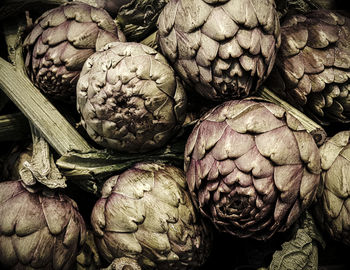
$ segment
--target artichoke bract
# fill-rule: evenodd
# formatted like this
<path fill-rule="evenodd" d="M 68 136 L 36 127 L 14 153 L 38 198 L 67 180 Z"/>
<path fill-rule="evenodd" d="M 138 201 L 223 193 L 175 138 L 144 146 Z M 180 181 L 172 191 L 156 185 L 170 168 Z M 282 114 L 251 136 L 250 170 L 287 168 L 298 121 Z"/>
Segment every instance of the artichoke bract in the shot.
<path fill-rule="evenodd" d="M 280 30 L 279 21 L 273 0 L 254 1 L 250 0 L 200 0 L 196 1 L 188 0 L 171 0 L 164 8 L 158 19 L 158 43 L 163 54 L 168 58 L 182 78 L 200 94 L 207 99 L 221 101 L 226 99 L 241 98 L 252 94 L 264 81 L 270 72 L 274 64 L 277 50 L 280 45 Z"/>
<path fill-rule="evenodd" d="M 320 177 L 320 154 L 312 136 L 306 131 L 299 121 L 279 106 L 259 99 L 248 99 L 228 101 L 214 108 L 201 118 L 194 128 L 188 139 L 185 150 L 185 169 L 187 182 L 193 199 L 198 206 L 202 214 L 210 219 L 219 230 L 242 238 L 249 237 L 261 240 L 269 239 L 277 232 L 283 231 L 290 227 L 314 199 Z"/>
<path fill-rule="evenodd" d="M 342 242 L 350 246 L 350 131 L 342 131 L 333 136 L 320 147 L 321 159 L 321 165 L 322 169 L 320 189 L 317 202 L 315 206 L 316 219 L 320 225 L 328 234 L 333 239 Z"/>
<path fill-rule="evenodd" d="M 341 122 L 346 123 L 350 122 L 350 46 L 349 38 L 350 34 L 350 19 L 338 13 L 327 10 L 315 10 L 304 15 L 293 15 L 285 19 L 281 26 L 282 45 L 277 55 L 275 67 L 271 73 L 267 83 L 270 89 L 275 92 L 296 107 L 301 110 L 321 124 L 325 125 L 333 122 L 337 123 Z"/>
<path fill-rule="evenodd" d="M 129 257 L 137 260 L 142 269 L 192 269 L 203 264 L 209 253 L 211 242 L 211 234 L 198 213 L 194 207 L 188 192 L 184 172 L 174 166 L 156 163 L 138 163 L 131 168 L 119 175 L 109 178 L 105 183 L 102 190 L 102 196 L 96 203 L 91 214 L 91 222 L 95 232 L 95 241 L 102 255 L 110 262 L 119 257 Z"/>
<path fill-rule="evenodd" d="M 39 191 L 29 191 L 23 186 L 21 181 L 8 181 L 0 183 L 0 263 L 1 269 L 65 269 L 70 270 L 76 264 L 76 257 L 84 243 L 86 230 L 84 221 L 78 210 L 76 203 L 67 196 L 60 194 L 46 193 Z"/>
<path fill-rule="evenodd" d="M 116 42 L 106 45 L 103 51 L 97 52 L 86 61 L 77 84 L 77 108 L 81 115 L 81 121 L 87 132 L 92 139 L 102 146 L 122 152 L 146 152 L 163 146 L 180 128 L 185 118 L 187 99 L 183 86 L 164 57 L 152 48 L 138 43 L 126 42 Z"/>
<path fill-rule="evenodd" d="M 125 37 L 108 13 L 103 9 L 94 7 L 80 2 L 73 2 L 47 11 L 38 18 L 34 23 L 34 27 L 30 33 L 26 38 L 23 44 L 27 51 L 25 63 L 28 75 L 32 81 L 47 97 L 69 102 L 75 101 L 75 89 L 79 74 L 86 59 L 96 51 L 103 47 L 108 43 L 114 41 L 125 41 Z"/>

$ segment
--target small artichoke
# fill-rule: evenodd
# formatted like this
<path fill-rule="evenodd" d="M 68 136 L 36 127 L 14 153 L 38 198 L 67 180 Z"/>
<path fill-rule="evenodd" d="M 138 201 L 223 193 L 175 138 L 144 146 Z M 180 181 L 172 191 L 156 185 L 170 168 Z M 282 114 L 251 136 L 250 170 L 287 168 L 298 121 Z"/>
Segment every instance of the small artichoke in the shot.
<path fill-rule="evenodd" d="M 210 219 L 219 230 L 242 238 L 249 237 L 261 240 L 269 239 L 276 232 L 284 231 L 292 225 L 303 211 L 309 207 L 315 196 L 320 176 L 320 154 L 312 136 L 306 131 L 299 121 L 279 106 L 257 99 L 248 99 L 228 101 L 214 108 L 201 118 L 194 128 L 188 139 L 185 150 L 185 169 L 188 185 L 193 199 L 198 206 L 202 214 Z"/>
<path fill-rule="evenodd" d="M 45 270 L 54 269 L 71 269 L 76 262 L 76 258 L 85 240 L 85 223 L 78 211 L 76 203 L 71 199 L 64 195 L 31 190 L 29 191 L 23 186 L 21 181 L 8 181 L 0 183 L 0 263 L 1 269 L 41 269 Z"/>
<path fill-rule="evenodd" d="M 159 16 L 164 7 L 170 0 L 132 0 L 127 4 L 120 6 L 116 18 L 117 21 L 127 36 L 128 40 L 138 41 L 158 29 L 156 23 Z"/>
<path fill-rule="evenodd" d="M 338 122 L 346 123 L 350 122 L 350 44 L 349 40 L 350 32 L 350 19 L 338 13 L 327 10 L 315 10 L 303 15 L 293 15 L 285 19 L 281 26 L 282 44 L 278 53 L 275 66 L 268 80 L 267 84 L 272 90 L 321 124 L 325 125 L 334 122 Z"/>
<path fill-rule="evenodd" d="M 53 9 L 49 10 L 40 16 L 36 21 L 33 29 L 23 42 L 27 52 L 25 64 L 29 76 L 34 84 L 46 95 L 51 98 L 58 99 L 68 102 L 75 101 L 75 89 L 79 74 L 86 59 L 95 52 L 110 42 L 115 41 L 125 41 L 124 35 L 115 24 L 113 20 L 105 10 L 82 3 L 78 2 L 65 4 Z"/>
<path fill-rule="evenodd" d="M 155 163 L 139 163 L 120 175 L 109 178 L 104 184 L 101 197 L 94 206 L 91 218 L 91 222 L 96 235 L 95 240 L 101 254 L 110 262 L 119 257 L 129 257 L 137 260 L 142 269 L 190 269 L 200 266 L 208 256 L 211 237 L 207 228 L 197 216 L 197 212 L 192 203 L 187 188 L 184 172 L 173 166 Z"/>
<path fill-rule="evenodd" d="M 329 234 L 331 238 L 344 243 L 350 246 L 350 131 L 342 131 L 333 136 L 320 147 L 321 161 L 321 165 L 322 169 L 320 189 L 317 202 L 315 206 L 315 211 L 317 220 L 321 227 Z"/>
<path fill-rule="evenodd" d="M 128 41 L 133 41 L 138 42 L 145 38 L 153 32 L 157 30 L 156 22 L 160 13 L 166 4 L 170 0 L 75 0 L 78 1 L 82 1 L 91 5 L 98 7 L 103 8 L 109 12 L 114 18 L 115 15 L 117 24 L 120 26 L 123 32 L 126 36 Z"/>
<path fill-rule="evenodd" d="M 153 49 L 138 43 L 129 43 L 115 42 L 107 45 L 103 51 L 97 52 L 86 61 L 77 84 L 77 108 L 81 115 L 83 125 L 92 139 L 102 146 L 122 152 L 146 152 L 162 146 L 180 129 L 184 121 L 187 101 L 184 88 L 164 57 Z"/>
<path fill-rule="evenodd" d="M 158 17 L 158 43 L 163 54 L 168 58 L 182 78 L 199 93 L 207 99 L 220 101 L 240 97 L 245 97 L 254 92 L 264 81 L 273 67 L 277 50 L 280 45 L 280 30 L 279 21 L 273 0 L 196 0 L 170 0 Z"/>
<path fill-rule="evenodd" d="M 118 12 L 120 7 L 124 5 L 126 5 L 133 1 L 134 0 L 72 0 L 78 2 L 83 2 L 92 6 L 105 9 L 107 11 L 113 16 L 117 15 Z"/>

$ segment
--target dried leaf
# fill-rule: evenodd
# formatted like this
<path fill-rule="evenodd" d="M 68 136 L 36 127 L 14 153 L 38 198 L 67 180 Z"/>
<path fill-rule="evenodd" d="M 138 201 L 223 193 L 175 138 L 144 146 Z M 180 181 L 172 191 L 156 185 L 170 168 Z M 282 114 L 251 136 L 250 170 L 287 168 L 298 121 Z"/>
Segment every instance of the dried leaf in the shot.
<path fill-rule="evenodd" d="M 304 216 L 300 220 L 302 224 L 296 225 L 295 234 L 291 240 L 282 244 L 282 250 L 279 250 L 274 253 L 272 261 L 268 269 L 271 270 L 318 270 L 318 249 L 319 243 L 324 249 L 325 243 L 320 233 L 316 227 L 313 219 L 311 215 L 307 211 Z"/>

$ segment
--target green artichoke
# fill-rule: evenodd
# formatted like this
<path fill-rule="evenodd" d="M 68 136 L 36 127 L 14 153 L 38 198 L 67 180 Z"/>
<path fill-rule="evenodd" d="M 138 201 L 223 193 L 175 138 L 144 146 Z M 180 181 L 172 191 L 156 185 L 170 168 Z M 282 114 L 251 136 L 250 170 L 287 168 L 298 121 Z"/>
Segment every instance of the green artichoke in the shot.
<path fill-rule="evenodd" d="M 319 194 L 315 210 L 317 220 L 320 225 L 328 234 L 333 239 L 342 242 L 350 246 L 350 131 L 342 131 L 330 138 L 320 147 L 322 174 Z"/>
<path fill-rule="evenodd" d="M 61 194 L 55 194 L 50 191 L 39 191 L 25 188 L 21 181 L 8 181 L 0 183 L 0 263 L 1 269 L 43 269 L 47 270 L 52 269 L 65 269 L 70 270 L 76 262 L 76 258 L 85 240 L 85 224 L 83 219 L 79 212 L 76 204 L 73 200 L 66 196 Z"/>
<path fill-rule="evenodd" d="M 49 10 L 40 16 L 36 21 L 33 29 L 23 42 L 27 52 L 25 64 L 28 74 L 35 85 L 46 95 L 51 98 L 58 99 L 68 102 L 75 101 L 75 88 L 80 72 L 85 61 L 88 57 L 108 43 L 114 41 L 125 41 L 124 35 L 115 24 L 113 20 L 105 10 L 93 7 L 83 3 L 75 2 Z"/>
<path fill-rule="evenodd" d="M 158 17 L 158 43 L 162 52 L 170 61 L 181 77 L 196 91 L 206 98 L 220 101 L 240 97 L 245 97 L 254 92 L 264 81 L 269 74 L 274 64 L 277 50 L 280 45 L 280 29 L 278 17 L 273 0 L 254 1 L 250 0 L 170 0 Z"/>
<path fill-rule="evenodd" d="M 103 8 L 108 11 L 111 15 L 116 17 L 116 21 L 126 36 L 128 41 L 140 41 L 145 38 L 151 33 L 157 30 L 156 22 L 160 13 L 169 0 L 75 0 L 78 1 L 82 1 L 91 5 L 98 7 Z"/>
<path fill-rule="evenodd" d="M 198 217 L 187 190 L 184 172 L 172 166 L 154 163 L 139 163 L 123 173 L 110 178 L 105 182 L 102 192 L 102 196 L 96 203 L 91 214 L 91 222 L 96 235 L 95 239 L 100 252 L 108 262 L 120 257 L 129 257 L 137 260 L 142 269 L 190 269 L 201 266 L 209 254 L 211 237 L 207 228 Z"/>
<path fill-rule="evenodd" d="M 159 16 L 164 7 L 170 0 L 132 0 L 127 4 L 121 6 L 118 11 L 116 20 L 123 30 L 127 36 L 128 40 L 138 41 L 144 38 L 152 32 L 157 30 L 157 26 L 156 23 Z"/>
<path fill-rule="evenodd" d="M 113 16 L 117 15 L 118 12 L 121 6 L 123 6 L 135 0 L 74 0 L 72 1 L 79 2 L 83 2 L 92 6 L 105 9 L 107 11 Z"/>
<path fill-rule="evenodd" d="M 284 231 L 290 227 L 300 215 L 314 200 L 320 176 L 320 154 L 312 136 L 306 132 L 300 122 L 281 107 L 264 101 L 260 99 L 244 99 L 225 102 L 214 108 L 201 118 L 188 138 L 185 150 L 185 169 L 187 182 L 193 199 L 198 206 L 202 214 L 210 219 L 219 230 L 240 237 L 249 237 L 261 240 L 269 239 L 276 232 Z"/>
<path fill-rule="evenodd" d="M 336 12 L 332 12 L 328 10 L 315 10 L 303 15 L 294 15 L 285 19 L 281 26 L 282 44 L 277 56 L 276 64 L 271 74 L 267 84 L 272 90 L 296 107 L 301 110 L 321 124 L 325 125 L 333 122 L 350 123 L 350 44 L 349 40 L 350 32 L 350 19 Z"/>
<path fill-rule="evenodd" d="M 115 42 L 107 45 L 103 51 L 97 52 L 86 61 L 77 84 L 77 108 L 81 115 L 83 125 L 92 139 L 102 146 L 122 152 L 146 152 L 162 146 L 180 129 L 184 121 L 187 101 L 184 88 L 164 57 L 153 49 L 138 43 L 129 43 Z"/>

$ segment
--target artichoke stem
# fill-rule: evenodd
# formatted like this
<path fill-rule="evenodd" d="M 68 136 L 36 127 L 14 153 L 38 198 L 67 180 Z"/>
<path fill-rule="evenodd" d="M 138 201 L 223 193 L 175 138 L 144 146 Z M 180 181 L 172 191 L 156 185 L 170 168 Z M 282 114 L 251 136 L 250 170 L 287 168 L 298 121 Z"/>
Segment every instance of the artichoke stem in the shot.
<path fill-rule="evenodd" d="M 307 131 L 308 132 L 312 135 L 317 145 L 319 146 L 323 144 L 327 136 L 326 131 L 318 124 L 301 112 L 288 103 L 281 99 L 266 87 L 261 87 L 258 92 L 257 95 L 273 103 L 281 106 L 282 107 L 289 113 L 300 121 Z"/>
<path fill-rule="evenodd" d="M 34 87 L 28 78 L 21 72 L 17 72 L 13 66 L 2 58 L 0 58 L 0 87 L 5 93 L 35 126 L 55 150 L 61 155 L 73 150 L 81 152 L 87 152 L 91 150 L 91 147 L 46 98 L 42 95 L 38 89 Z"/>
<path fill-rule="evenodd" d="M 26 138 L 29 130 L 28 122 L 25 116 L 21 113 L 12 113 L 14 114 L 2 115 L 0 117 L 0 141 L 12 141 L 21 140 Z"/>
<path fill-rule="evenodd" d="M 31 162 L 26 161 L 23 163 L 24 167 L 20 169 L 20 175 L 22 180 L 26 185 L 30 186 L 34 185 L 38 182 L 52 189 L 57 188 L 66 188 L 66 178 L 61 174 L 56 165 L 48 144 L 37 129 L 32 125 L 30 125 L 32 134 L 33 148 Z"/>

